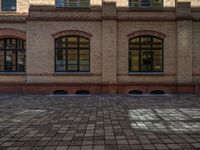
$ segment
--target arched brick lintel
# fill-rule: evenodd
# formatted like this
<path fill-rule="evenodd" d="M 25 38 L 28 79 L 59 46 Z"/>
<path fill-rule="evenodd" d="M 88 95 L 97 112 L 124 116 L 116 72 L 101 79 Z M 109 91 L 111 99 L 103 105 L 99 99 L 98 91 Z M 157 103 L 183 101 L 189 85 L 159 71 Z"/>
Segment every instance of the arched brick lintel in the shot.
<path fill-rule="evenodd" d="M 156 31 L 150 30 L 141 30 L 143 31 L 138 31 L 128 34 L 127 36 L 129 39 L 140 36 L 148 36 L 146 35 L 154 36 L 159 38 L 164 39 L 166 38 L 166 34 Z"/>
<path fill-rule="evenodd" d="M 83 31 L 75 30 L 64 30 L 66 31 L 61 31 L 53 34 L 51 35 L 55 38 L 53 39 L 56 39 L 60 37 L 72 35 L 85 37 L 85 38 L 89 39 L 93 36 L 92 35 Z"/>
<path fill-rule="evenodd" d="M 5 29 L 0 29 L 0 39 L 3 38 L 11 37 L 18 38 L 24 40 L 26 40 L 26 32 L 16 29 L 3 28 Z"/>

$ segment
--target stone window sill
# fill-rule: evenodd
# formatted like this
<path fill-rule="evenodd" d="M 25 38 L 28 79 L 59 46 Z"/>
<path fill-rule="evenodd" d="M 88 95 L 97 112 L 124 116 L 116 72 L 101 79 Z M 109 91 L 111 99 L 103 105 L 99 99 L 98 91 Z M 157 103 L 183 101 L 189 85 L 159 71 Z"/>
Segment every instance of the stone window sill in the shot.
<path fill-rule="evenodd" d="M 79 75 L 77 76 L 81 75 L 79 76 L 84 75 L 89 76 L 90 75 L 94 75 L 92 73 L 88 72 L 56 72 L 52 75 L 70 75 L 68 76 L 73 75 Z"/>
<path fill-rule="evenodd" d="M 134 75 L 132 76 L 137 75 L 165 75 L 165 73 L 163 72 L 130 72 L 127 74 L 131 76 Z"/>
<path fill-rule="evenodd" d="M 26 72 L 0 72 L 0 75 L 26 75 Z"/>

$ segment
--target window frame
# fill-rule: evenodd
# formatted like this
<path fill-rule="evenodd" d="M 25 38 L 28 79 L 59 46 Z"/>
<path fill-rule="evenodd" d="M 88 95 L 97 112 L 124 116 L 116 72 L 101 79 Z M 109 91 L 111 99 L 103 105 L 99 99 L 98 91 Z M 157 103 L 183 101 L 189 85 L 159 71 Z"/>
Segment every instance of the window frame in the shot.
<path fill-rule="evenodd" d="M 160 7 L 156 6 L 152 6 L 153 1 L 151 0 L 150 1 L 150 7 L 143 7 L 142 4 L 142 0 L 137 0 L 139 1 L 135 4 L 138 4 L 137 8 L 136 6 L 132 6 L 130 1 L 132 0 L 129 0 L 128 3 L 129 8 L 134 9 L 145 9 L 143 10 L 148 9 L 146 10 L 151 9 L 163 9 L 164 5 L 164 0 L 161 0 L 161 6 Z"/>
<path fill-rule="evenodd" d="M 80 1 L 82 0 L 76 0 L 77 2 L 77 6 L 70 6 L 71 2 L 70 4 L 70 0 L 63 0 L 64 2 L 63 3 L 64 5 L 59 7 L 58 4 L 61 2 L 56 2 L 59 0 L 55 0 L 55 7 L 59 9 L 60 8 L 89 8 L 90 6 L 90 0 L 88 0 L 88 5 L 86 6 L 79 5 L 82 3 Z"/>
<path fill-rule="evenodd" d="M 90 62 L 91 60 L 90 55 L 91 57 L 90 51 L 91 47 L 90 49 L 91 45 L 90 47 L 90 39 L 82 36 L 74 35 L 69 35 L 65 36 L 62 36 L 58 38 L 54 39 L 54 72 L 57 73 L 89 73 L 90 71 Z M 68 43 L 66 43 L 66 47 L 64 48 L 57 48 L 56 45 L 56 41 L 63 38 L 67 38 L 69 37 L 76 37 L 77 39 L 77 66 L 77 70 L 69 70 L 67 69 L 68 61 L 68 52 L 67 54 L 68 49 L 76 49 L 76 48 L 69 48 L 67 47 Z M 66 65 L 65 63 L 66 66 L 64 71 L 61 71 L 57 70 L 57 65 L 56 63 L 57 57 L 56 53 L 57 55 L 57 49 L 65 49 L 65 53 L 66 51 L 65 55 L 66 63 L 65 61 Z M 88 49 L 89 53 L 88 55 L 89 59 L 88 58 L 89 63 L 88 67 L 89 67 L 87 71 L 80 71 L 80 49 Z M 89 47 L 87 48 L 80 48 L 80 38 L 84 38 L 84 39 L 88 40 L 89 44 Z"/>
<path fill-rule="evenodd" d="M 143 36 L 139 36 L 133 37 L 129 39 L 128 48 L 129 48 L 128 53 L 128 72 L 131 73 L 163 73 L 164 71 L 164 39 L 154 36 L 150 35 L 141 35 Z M 142 56 L 141 55 L 142 48 L 141 47 L 141 38 L 144 37 L 151 37 L 151 46 L 150 51 L 151 53 L 157 50 L 153 50 L 153 46 L 152 48 L 153 42 L 152 43 L 153 38 L 154 38 L 158 39 L 162 41 L 162 47 L 159 51 L 163 52 L 162 53 L 161 58 L 162 58 L 162 62 L 161 65 L 162 69 L 158 71 L 154 71 L 154 69 L 148 70 L 150 71 L 146 70 L 142 70 L 141 67 L 142 67 L 141 63 L 142 65 L 141 60 Z M 130 56 L 130 51 L 134 49 L 132 48 L 131 50 L 130 45 L 130 41 L 136 38 L 139 38 L 139 51 L 138 49 L 139 55 L 139 60 L 138 65 L 139 69 L 140 70 L 136 71 L 131 70 L 131 65 L 132 67 L 131 62 Z M 154 64 L 152 64 L 152 69 L 154 66 Z"/>
<path fill-rule="evenodd" d="M 1 38 L 0 40 L 4 40 L 4 48 L 0 48 L 0 51 L 2 51 L 5 53 L 3 54 L 4 60 L 4 64 L 3 66 L 4 70 L 0 70 L 0 73 L 13 73 L 11 72 L 16 73 L 14 72 L 18 73 L 22 73 L 26 72 L 26 41 L 22 39 L 16 38 L 12 38 L 12 37 L 10 38 Z M 11 65 L 14 66 L 15 66 L 16 69 L 14 70 L 7 70 L 5 69 L 7 65 L 7 59 L 6 61 L 7 54 L 6 56 L 7 52 L 15 52 L 15 56 L 16 60 L 15 61 L 15 65 Z M 23 52 L 24 54 L 24 68 L 23 70 L 19 70 L 18 67 L 18 56 L 19 52 Z M 14 39 L 16 41 L 15 48 L 16 49 L 11 48 L 7 49 L 6 46 L 7 46 L 7 42 L 5 41 L 9 40 L 7 39 L 12 40 Z M 22 46 L 25 48 L 17 48 L 17 43 L 18 45 L 17 41 L 22 41 Z"/>
<path fill-rule="evenodd" d="M 11 9 L 7 10 L 9 9 L 4 9 L 4 5 L 6 0 L 1 0 L 1 11 L 10 12 L 16 12 L 17 10 L 17 0 L 15 0 L 15 9 Z"/>

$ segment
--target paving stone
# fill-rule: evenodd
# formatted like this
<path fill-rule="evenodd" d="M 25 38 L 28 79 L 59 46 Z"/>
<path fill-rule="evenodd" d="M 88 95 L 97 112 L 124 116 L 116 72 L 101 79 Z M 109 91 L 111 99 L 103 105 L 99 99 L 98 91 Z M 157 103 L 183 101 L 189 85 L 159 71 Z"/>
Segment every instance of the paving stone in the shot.
<path fill-rule="evenodd" d="M 187 150 L 200 149 L 200 97 L 189 95 L 156 96 L 146 97 L 119 95 L 96 95 L 79 97 L 75 96 L 65 97 L 60 96 L 56 97 L 45 95 L 16 95 L 14 99 L 12 95 L 6 95 L 6 98 L 0 98 L 0 150 L 9 149 L 26 150 L 55 149 L 82 150 L 80 149 L 105 150 L 134 150 L 155 149 L 159 150 L 166 149 L 183 149 Z"/>

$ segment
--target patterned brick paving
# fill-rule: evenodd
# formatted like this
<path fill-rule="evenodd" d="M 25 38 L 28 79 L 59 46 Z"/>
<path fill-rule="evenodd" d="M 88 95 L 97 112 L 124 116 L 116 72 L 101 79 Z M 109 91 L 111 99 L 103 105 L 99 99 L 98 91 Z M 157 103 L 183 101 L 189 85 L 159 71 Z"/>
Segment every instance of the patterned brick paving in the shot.
<path fill-rule="evenodd" d="M 26 95 L 0 95 L 0 150 L 8 149 L 11 150 L 44 150 L 131 150 L 191 150 L 200 149 L 200 97 L 188 95 L 164 96 L 146 96 L 142 97 L 136 96 L 119 95 L 115 96 L 110 95 L 106 96 L 70 96 L 66 97 L 62 96 L 48 96 Z"/>

